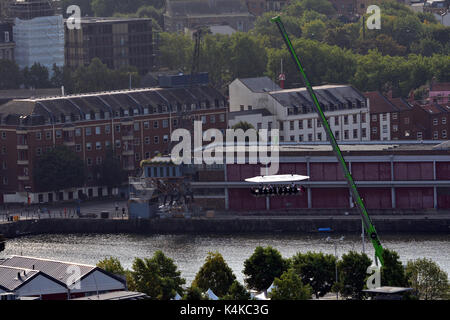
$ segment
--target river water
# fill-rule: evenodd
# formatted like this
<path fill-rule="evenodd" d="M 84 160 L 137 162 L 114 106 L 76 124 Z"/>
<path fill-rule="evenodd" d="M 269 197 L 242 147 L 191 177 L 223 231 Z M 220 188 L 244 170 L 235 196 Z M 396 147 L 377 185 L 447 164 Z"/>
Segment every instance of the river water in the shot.
<path fill-rule="evenodd" d="M 156 250 L 161 250 L 175 262 L 188 284 L 194 279 L 195 275 L 203 263 L 208 252 L 217 251 L 221 253 L 239 281 L 243 282 L 243 274 L 244 262 L 253 252 L 257 246 L 271 246 L 279 250 L 285 259 L 299 252 L 314 251 L 335 254 L 335 247 L 332 241 L 336 241 L 337 256 L 339 256 L 351 250 L 362 252 L 362 242 L 360 237 L 353 235 L 345 235 L 344 239 L 340 239 L 340 234 L 321 234 L 307 235 L 272 233 L 274 234 L 228 235 L 142 235 L 120 234 L 64 234 L 27 236 L 9 240 L 4 251 L 0 253 L 0 258 L 4 258 L 10 255 L 18 255 L 31 256 L 95 265 L 100 260 L 109 256 L 117 257 L 125 268 L 131 269 L 134 257 L 151 257 Z M 411 234 L 391 235 L 380 235 L 384 247 L 398 252 L 403 263 L 412 260 L 425 257 L 434 260 L 445 271 L 450 275 L 450 234 L 426 235 Z M 373 259 L 373 249 L 371 243 L 366 240 L 365 251 Z"/>

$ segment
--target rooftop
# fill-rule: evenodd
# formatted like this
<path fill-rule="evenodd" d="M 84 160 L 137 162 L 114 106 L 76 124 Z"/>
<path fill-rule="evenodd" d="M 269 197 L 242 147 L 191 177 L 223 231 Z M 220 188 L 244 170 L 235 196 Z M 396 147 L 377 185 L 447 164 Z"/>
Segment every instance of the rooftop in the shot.
<path fill-rule="evenodd" d="M 248 88 L 253 92 L 260 92 L 258 93 L 266 92 L 277 91 L 282 89 L 274 82 L 269 78 L 267 77 L 256 77 L 254 78 L 239 78 L 238 80 L 240 81 Z"/>
<path fill-rule="evenodd" d="M 180 1 L 166 0 L 166 15 L 174 17 L 175 16 L 190 16 L 213 15 L 226 15 L 245 14 L 249 15 L 248 9 L 244 0 L 198 0 Z"/>

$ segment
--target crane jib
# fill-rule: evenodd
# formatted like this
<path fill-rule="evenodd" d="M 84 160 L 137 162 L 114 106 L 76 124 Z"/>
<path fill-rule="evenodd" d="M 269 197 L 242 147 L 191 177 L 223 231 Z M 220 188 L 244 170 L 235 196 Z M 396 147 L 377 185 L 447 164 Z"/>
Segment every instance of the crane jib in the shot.
<path fill-rule="evenodd" d="M 310 95 L 323 126 L 328 139 L 332 146 L 334 153 L 337 158 L 349 186 L 353 198 L 360 213 L 363 222 L 364 228 L 373 244 L 375 251 L 375 255 L 383 266 L 383 249 L 374 226 L 372 223 L 349 170 L 340 149 L 323 111 L 305 72 L 288 36 L 280 17 L 278 16 L 271 19 L 272 21 L 276 23 L 282 36 L 295 63 L 303 78 L 304 83 Z"/>

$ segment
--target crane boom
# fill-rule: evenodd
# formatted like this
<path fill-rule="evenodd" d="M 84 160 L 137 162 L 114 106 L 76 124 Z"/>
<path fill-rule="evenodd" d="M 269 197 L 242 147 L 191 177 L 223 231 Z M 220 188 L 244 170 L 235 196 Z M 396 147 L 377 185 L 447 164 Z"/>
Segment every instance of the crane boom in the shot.
<path fill-rule="evenodd" d="M 271 21 L 276 23 L 283 38 L 294 61 L 303 78 L 306 87 L 310 95 L 323 126 L 328 139 L 330 142 L 349 186 L 352 195 L 360 212 L 364 227 L 375 249 L 375 257 L 379 259 L 382 266 L 383 264 L 383 248 L 380 241 L 374 226 L 370 218 L 358 191 L 338 144 L 317 98 L 298 57 L 296 54 L 291 42 L 285 29 L 280 17 L 278 16 L 271 19 Z"/>

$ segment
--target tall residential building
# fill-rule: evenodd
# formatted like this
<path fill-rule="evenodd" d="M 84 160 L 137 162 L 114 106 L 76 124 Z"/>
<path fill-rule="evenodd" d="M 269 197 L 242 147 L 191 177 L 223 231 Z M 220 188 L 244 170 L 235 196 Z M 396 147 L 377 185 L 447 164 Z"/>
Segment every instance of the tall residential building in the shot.
<path fill-rule="evenodd" d="M 89 65 L 93 58 L 98 58 L 111 69 L 118 69 L 129 66 L 135 66 L 138 70 L 140 74 L 145 74 L 154 68 L 153 40 L 151 19 L 127 18 L 91 18 L 85 17 L 81 19 L 81 29 L 69 29 L 66 25 L 65 32 L 65 65 L 72 68 Z"/>
<path fill-rule="evenodd" d="M 306 88 L 301 88 L 282 90 L 267 77 L 259 78 L 236 79 L 229 85 L 230 99 L 229 125 L 232 126 L 241 121 L 245 121 L 251 124 L 257 129 L 280 129 L 280 142 L 314 142 L 327 141 L 325 131 L 319 119 L 312 101 Z M 329 121 L 332 130 L 336 138 L 343 141 L 365 141 L 370 140 L 369 129 L 369 104 L 364 95 L 354 88 L 348 85 L 327 85 L 315 87 L 315 91 Z"/>
<path fill-rule="evenodd" d="M 58 6 L 59 1 L 35 0 L 14 1 L 10 7 L 10 18 L 14 19 L 13 35 L 16 45 L 16 49 L 15 53 L 16 61 L 20 68 L 30 67 L 35 63 L 39 63 L 47 68 L 51 73 L 53 65 L 64 66 L 64 22 Z"/>

